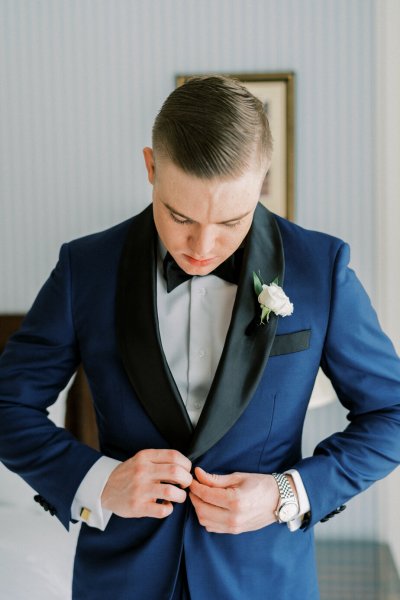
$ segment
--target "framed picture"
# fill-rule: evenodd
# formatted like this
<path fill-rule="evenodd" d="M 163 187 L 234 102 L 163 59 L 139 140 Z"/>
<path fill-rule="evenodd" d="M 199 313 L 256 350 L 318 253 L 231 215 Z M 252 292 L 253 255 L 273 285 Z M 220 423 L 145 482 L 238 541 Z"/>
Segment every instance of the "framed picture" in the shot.
<path fill-rule="evenodd" d="M 252 94 L 259 98 L 263 105 L 268 118 L 274 142 L 274 147 L 271 166 L 263 184 L 260 201 L 273 212 L 290 220 L 294 220 L 294 80 L 295 76 L 293 72 L 278 72 L 274 73 L 259 73 L 225 74 L 238 80 L 249 89 Z M 176 86 L 181 85 L 193 75 L 177 75 L 176 80 Z"/>

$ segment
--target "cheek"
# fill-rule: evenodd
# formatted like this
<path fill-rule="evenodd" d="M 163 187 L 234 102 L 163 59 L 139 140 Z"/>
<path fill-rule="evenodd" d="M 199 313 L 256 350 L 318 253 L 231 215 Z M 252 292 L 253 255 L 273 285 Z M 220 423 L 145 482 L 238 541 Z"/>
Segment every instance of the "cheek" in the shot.
<path fill-rule="evenodd" d="M 173 224 L 168 224 L 164 222 L 160 228 L 157 228 L 161 239 L 164 244 L 169 251 L 176 251 L 186 245 L 187 235 L 184 227 Z"/>
<path fill-rule="evenodd" d="M 176 226 L 168 220 L 166 216 L 161 214 L 156 208 L 153 213 L 155 226 L 159 236 L 164 245 L 169 249 L 174 245 L 174 241 L 179 237 L 179 232 Z"/>
<path fill-rule="evenodd" d="M 218 237 L 218 241 L 219 245 L 224 247 L 227 250 L 235 251 L 239 247 L 246 235 L 248 230 L 244 228 L 236 228 L 238 229 L 234 229 L 221 233 Z"/>

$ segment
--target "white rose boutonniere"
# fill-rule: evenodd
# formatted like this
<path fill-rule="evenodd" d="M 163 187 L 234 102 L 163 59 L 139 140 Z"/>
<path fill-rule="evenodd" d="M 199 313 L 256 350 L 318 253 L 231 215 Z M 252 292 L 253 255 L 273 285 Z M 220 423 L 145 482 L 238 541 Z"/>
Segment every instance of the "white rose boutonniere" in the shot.
<path fill-rule="evenodd" d="M 264 324 L 264 318 L 268 322 L 270 313 L 273 312 L 275 315 L 284 317 L 289 316 L 293 313 L 294 308 L 288 297 L 278 284 L 276 279 L 269 285 L 264 284 L 260 276 L 253 272 L 254 288 L 258 298 L 258 301 L 261 307 L 261 313 L 260 324 Z"/>

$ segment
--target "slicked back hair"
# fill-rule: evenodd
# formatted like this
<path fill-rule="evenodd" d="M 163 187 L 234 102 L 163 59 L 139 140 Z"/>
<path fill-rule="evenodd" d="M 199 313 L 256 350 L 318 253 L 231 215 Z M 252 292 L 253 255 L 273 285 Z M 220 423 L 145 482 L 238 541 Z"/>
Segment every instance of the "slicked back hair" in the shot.
<path fill-rule="evenodd" d="M 193 77 L 172 92 L 165 101 L 155 121 L 153 128 L 153 149 L 156 157 L 168 158 L 186 173 L 202 178 L 207 178 L 242 175 L 248 170 L 268 163 L 272 153 L 272 138 L 267 118 L 261 102 L 236 80 L 223 76 L 214 75 Z"/>

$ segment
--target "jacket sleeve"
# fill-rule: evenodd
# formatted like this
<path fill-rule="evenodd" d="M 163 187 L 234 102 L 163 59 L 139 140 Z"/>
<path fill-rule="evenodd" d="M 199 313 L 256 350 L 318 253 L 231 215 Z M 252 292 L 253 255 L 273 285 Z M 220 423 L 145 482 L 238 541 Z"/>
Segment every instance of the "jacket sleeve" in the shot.
<path fill-rule="evenodd" d="M 10 339 L 0 359 L 0 460 L 11 470 L 17 473 L 45 499 L 45 504 L 51 507 L 65 527 L 69 527 L 71 504 L 81 480 L 101 454 L 79 442 L 63 428 L 56 427 L 47 417 L 47 407 L 55 402 L 60 391 L 65 387 L 80 361 L 79 350 L 74 329 L 71 304 L 71 278 L 68 245 L 63 245 L 58 263 L 41 290 L 26 317 L 19 332 Z"/>
<path fill-rule="evenodd" d="M 366 293 L 352 270 L 348 267 L 349 247 L 343 243 L 337 254 L 333 276 L 329 322 L 320 365 L 331 380 L 340 401 L 348 411 L 349 426 L 342 432 L 336 433 L 319 443 L 312 457 L 304 459 L 294 466 L 301 476 L 311 504 L 311 519 L 307 528 L 393 470 L 400 461 L 400 361 L 388 337 L 382 332 L 376 314 Z"/>

